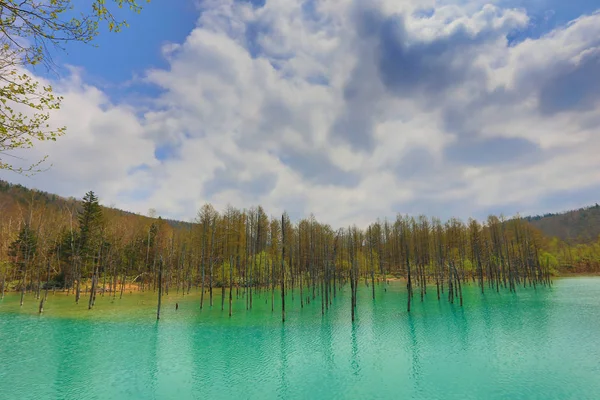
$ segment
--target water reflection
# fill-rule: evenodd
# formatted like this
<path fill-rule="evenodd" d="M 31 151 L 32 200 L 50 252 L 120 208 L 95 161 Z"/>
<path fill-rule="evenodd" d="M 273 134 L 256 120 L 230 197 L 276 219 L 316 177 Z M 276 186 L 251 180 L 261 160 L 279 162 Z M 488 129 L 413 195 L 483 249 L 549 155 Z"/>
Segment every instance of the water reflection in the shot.
<path fill-rule="evenodd" d="M 320 336 L 319 347 L 321 351 L 322 358 L 324 359 L 327 370 L 331 371 L 335 367 L 334 360 L 335 349 L 333 345 L 334 336 L 332 324 L 332 318 L 326 317 L 328 318 L 324 318 L 321 324 L 320 332 Z"/>
<path fill-rule="evenodd" d="M 417 334 L 416 324 L 416 320 L 413 314 L 408 313 L 407 318 L 408 330 L 411 355 L 411 379 L 412 379 L 414 388 L 418 393 L 421 389 L 421 380 L 422 374 L 420 360 L 420 348 L 421 348 Z"/>
<path fill-rule="evenodd" d="M 351 350 L 352 348 L 351 357 L 351 363 L 353 374 L 357 377 L 360 373 L 360 361 L 358 351 L 358 342 L 357 338 L 358 332 L 357 334 L 358 328 L 356 323 L 351 325 Z"/>
<path fill-rule="evenodd" d="M 450 306 L 451 312 L 453 316 L 452 320 L 455 331 L 457 333 L 459 342 L 460 342 L 462 351 L 467 351 L 468 345 L 468 341 L 469 327 L 466 315 L 465 308 L 463 307 Z"/>
<path fill-rule="evenodd" d="M 290 308 L 285 326 L 280 323 L 280 313 L 271 313 L 270 294 L 258 293 L 252 310 L 245 311 L 245 299 L 241 297 L 234 302 L 234 316 L 220 310 L 220 297 L 215 295 L 215 307 L 198 311 L 200 293 L 177 297 L 174 291 L 165 301 L 165 312 L 158 324 L 154 319 L 154 305 L 144 309 L 134 297 L 116 301 L 100 298 L 94 312 L 75 308 L 70 297 L 63 304 L 59 295 L 48 301 L 47 313 L 39 317 L 31 300 L 21 308 L 10 303 L 0 303 L 0 358 L 6 361 L 6 367 L 0 368 L 0 397 L 42 399 L 133 398 L 223 399 L 238 398 L 443 398 L 447 400 L 467 398 L 593 398 L 600 390 L 597 378 L 600 350 L 595 333 L 600 330 L 600 313 L 597 306 L 600 293 L 600 279 L 559 283 L 551 291 L 522 289 L 515 295 L 488 291 L 482 296 L 474 286 L 463 286 L 464 307 L 448 303 L 444 295 L 439 302 L 434 289 L 423 304 L 418 297 L 410 314 L 406 313 L 406 293 L 404 285 L 376 286 L 376 303 L 372 300 L 370 287 L 359 288 L 356 324 L 350 322 L 350 291 L 340 290 L 330 309 L 322 317 L 320 301 L 314 301 L 300 311 L 298 298 Z M 61 307 L 68 311 L 68 319 L 53 313 Z M 179 312 L 174 311 L 174 301 L 180 302 Z M 153 293 L 146 303 L 156 301 Z"/>
<path fill-rule="evenodd" d="M 288 364 L 288 354 L 289 350 L 286 332 L 286 327 L 282 326 L 280 330 L 280 339 L 279 343 L 280 351 L 279 357 L 280 367 L 279 366 L 280 374 L 280 382 L 277 391 L 279 398 L 284 398 L 288 390 L 288 382 L 287 378 Z"/>
<path fill-rule="evenodd" d="M 157 320 L 150 328 L 148 333 L 149 337 L 148 343 L 148 353 L 146 365 L 147 365 L 147 372 L 150 378 L 148 383 L 149 387 L 149 391 L 152 393 L 156 393 L 156 383 L 158 379 L 158 370 L 159 372 L 157 355 L 158 347 L 158 339 L 159 323 Z M 139 382 L 146 382 L 146 380 L 139 380 Z"/>

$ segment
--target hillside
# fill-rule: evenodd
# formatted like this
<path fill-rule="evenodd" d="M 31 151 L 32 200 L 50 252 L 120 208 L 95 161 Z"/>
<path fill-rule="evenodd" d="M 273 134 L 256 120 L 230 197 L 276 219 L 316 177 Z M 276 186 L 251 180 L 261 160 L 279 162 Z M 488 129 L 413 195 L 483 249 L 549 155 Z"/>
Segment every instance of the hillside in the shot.
<path fill-rule="evenodd" d="M 593 206 L 565 212 L 561 213 L 551 213 L 540 216 L 526 217 L 525 219 L 548 236 L 553 236 L 570 243 L 588 243 L 596 241 L 600 234 L 600 205 L 597 204 Z"/>
<path fill-rule="evenodd" d="M 34 189 L 30 189 L 19 184 L 12 184 L 6 181 L 0 180 L 0 213 L 4 210 L 16 206 L 21 206 L 24 210 L 32 202 L 39 205 L 42 204 L 48 207 L 57 209 L 72 208 L 79 205 L 80 199 L 62 197 L 57 195 Z M 103 206 L 104 209 L 110 210 L 120 215 L 134 215 L 145 219 L 150 217 L 119 209 Z M 174 228 L 182 228 L 189 227 L 190 223 L 188 222 L 165 219 L 165 221 Z"/>
<path fill-rule="evenodd" d="M 525 219 L 548 236 L 555 237 L 572 244 L 581 243 L 589 243 L 597 241 L 600 234 L 600 205 L 596 205 L 585 208 L 559 213 L 550 213 L 542 215 L 525 217 Z M 34 189 L 30 189 L 18 184 L 13 184 L 0 180 L 0 213 L 4 207 L 20 203 L 25 208 L 32 200 L 36 203 L 58 208 L 71 207 L 78 204 L 80 200 L 73 198 L 67 198 Z M 188 222 L 165 219 L 174 228 L 190 227 Z M 137 215 L 141 218 L 149 218 L 144 216 L 123 210 L 106 207 L 122 215 Z"/>

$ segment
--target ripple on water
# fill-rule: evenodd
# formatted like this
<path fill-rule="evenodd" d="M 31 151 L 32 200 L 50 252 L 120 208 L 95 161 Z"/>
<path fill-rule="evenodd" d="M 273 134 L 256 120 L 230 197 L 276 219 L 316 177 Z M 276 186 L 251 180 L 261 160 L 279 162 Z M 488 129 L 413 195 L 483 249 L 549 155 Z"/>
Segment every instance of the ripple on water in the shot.
<path fill-rule="evenodd" d="M 84 304 L 75 305 L 73 296 L 51 295 L 43 315 L 38 316 L 36 301 L 28 296 L 23 307 L 18 307 L 18 296 L 10 295 L 0 303 L 0 385 L 1 398 L 61 399 L 244 398 L 316 398 L 339 399 L 385 398 L 504 399 L 556 398 L 595 399 L 600 390 L 600 346 L 596 338 L 600 328 L 600 278 L 556 280 L 553 289 L 519 289 L 517 295 L 487 291 L 482 295 L 476 287 L 464 287 L 464 308 L 447 302 L 445 293 L 439 302 L 431 290 L 422 304 L 417 291 L 410 315 L 406 311 L 406 292 L 402 284 L 391 284 L 385 293 L 378 284 L 374 302 L 371 298 L 371 288 L 360 286 L 356 324 L 350 324 L 349 290 L 343 290 L 323 317 L 319 299 L 300 310 L 298 298 L 288 300 L 287 322 L 282 326 L 279 309 L 271 313 L 270 296 L 256 295 L 253 309 L 247 312 L 244 298 L 234 301 L 233 318 L 220 309 L 220 296 L 215 296 L 215 306 L 199 310 L 199 295 L 179 296 L 172 293 L 164 299 L 160 322 L 155 322 L 155 293 L 125 295 L 122 300 L 99 296 L 95 309 L 90 312 Z"/>

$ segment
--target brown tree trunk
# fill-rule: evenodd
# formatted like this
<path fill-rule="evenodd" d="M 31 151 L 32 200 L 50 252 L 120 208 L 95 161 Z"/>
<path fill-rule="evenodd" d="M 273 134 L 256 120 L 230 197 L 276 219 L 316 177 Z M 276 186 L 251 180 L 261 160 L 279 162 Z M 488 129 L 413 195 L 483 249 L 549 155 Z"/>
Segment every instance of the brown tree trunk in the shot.
<path fill-rule="evenodd" d="M 232 315 L 232 287 L 233 283 L 232 278 L 232 270 L 233 260 L 233 256 L 230 256 L 230 261 L 229 288 L 229 317 L 233 316 Z"/>
<path fill-rule="evenodd" d="M 281 230 L 282 228 L 282 243 L 281 266 L 281 290 L 282 312 L 282 322 L 285 322 L 285 228 L 286 230 L 285 223 L 285 214 L 283 214 L 282 217 Z"/>
<path fill-rule="evenodd" d="M 163 264 L 163 260 L 161 255 L 161 258 L 159 262 L 159 266 L 158 285 L 158 294 L 157 315 L 157 320 L 161 319 L 160 318 L 161 305 L 162 295 L 162 286 Z"/>

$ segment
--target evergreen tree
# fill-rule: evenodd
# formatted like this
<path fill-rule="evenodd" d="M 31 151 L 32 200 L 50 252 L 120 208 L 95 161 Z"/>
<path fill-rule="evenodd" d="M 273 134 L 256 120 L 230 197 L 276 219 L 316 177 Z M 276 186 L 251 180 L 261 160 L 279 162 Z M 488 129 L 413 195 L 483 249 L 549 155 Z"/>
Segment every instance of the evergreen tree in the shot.
<path fill-rule="evenodd" d="M 74 276 L 77 278 L 76 293 L 76 302 L 79 302 L 81 282 L 83 276 L 87 276 L 88 269 L 86 261 L 93 260 L 96 255 L 100 245 L 100 239 L 98 234 L 102 225 L 102 210 L 99 204 L 98 200 L 93 191 L 89 191 L 83 198 L 82 208 L 78 214 L 79 226 L 79 233 L 75 251 L 75 259 L 73 265 Z M 93 265 L 93 271 L 95 272 L 97 266 Z"/>
<path fill-rule="evenodd" d="M 27 222 L 21 229 L 16 240 L 10 244 L 8 254 L 14 258 L 14 262 L 21 274 L 20 282 L 21 292 L 21 297 L 20 304 L 22 307 L 26 288 L 26 282 L 29 264 L 37 249 L 37 239 L 34 231 L 30 227 Z"/>
<path fill-rule="evenodd" d="M 80 254 L 83 255 L 90 251 L 94 251 L 94 242 L 102 223 L 102 210 L 97 197 L 92 190 L 86 193 L 83 199 L 82 210 L 80 210 L 78 217 L 80 228 L 79 241 L 78 246 Z"/>
<path fill-rule="evenodd" d="M 37 248 L 37 238 L 34 232 L 28 224 L 24 224 L 19 233 L 18 238 L 9 245 L 9 255 L 15 259 L 15 264 L 19 266 L 23 269 L 26 267 L 26 263 L 31 259 L 36 252 Z"/>

